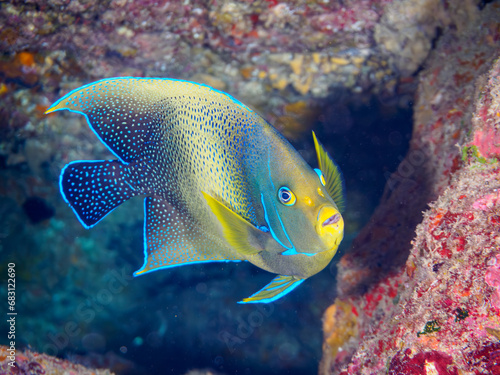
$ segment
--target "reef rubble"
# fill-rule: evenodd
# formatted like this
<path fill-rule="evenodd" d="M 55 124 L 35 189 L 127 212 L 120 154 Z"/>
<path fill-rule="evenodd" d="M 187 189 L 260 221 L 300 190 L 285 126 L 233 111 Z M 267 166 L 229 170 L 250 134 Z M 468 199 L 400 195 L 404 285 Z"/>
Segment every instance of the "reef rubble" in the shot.
<path fill-rule="evenodd" d="M 352 251 L 345 255 L 338 265 L 338 299 L 324 314 L 324 343 L 320 374 L 422 374 L 500 374 L 500 89 L 499 30 L 500 4 L 494 2 L 478 19 L 459 32 L 451 31 L 441 37 L 420 74 L 414 118 L 414 130 L 409 151 L 396 172 L 388 177 L 385 194 L 379 207 L 369 223 L 353 243 Z"/>
<path fill-rule="evenodd" d="M 58 375 L 114 375 L 115 373 L 105 369 L 96 369 L 90 368 L 65 360 L 41 353 L 37 353 L 26 349 L 22 352 L 16 352 L 14 361 L 10 360 L 10 354 L 9 347 L 5 346 L 0 346 L 0 374 L 28 374 L 39 375 L 43 374 Z"/>

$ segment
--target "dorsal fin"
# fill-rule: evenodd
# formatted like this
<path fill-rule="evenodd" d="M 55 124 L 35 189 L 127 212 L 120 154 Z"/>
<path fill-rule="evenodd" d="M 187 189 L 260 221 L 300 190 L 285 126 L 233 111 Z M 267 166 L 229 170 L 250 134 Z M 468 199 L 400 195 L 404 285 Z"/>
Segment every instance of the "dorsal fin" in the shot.
<path fill-rule="evenodd" d="M 334 201 L 340 212 L 345 212 L 345 185 L 342 174 L 338 166 L 329 155 L 323 146 L 318 140 L 314 132 L 312 132 L 318 160 L 318 165 L 324 176 L 326 181 L 325 186 L 330 196 Z"/>
<path fill-rule="evenodd" d="M 182 100 L 178 101 L 172 108 L 169 104 L 173 98 L 190 96 L 204 98 L 211 94 L 226 100 L 230 100 L 249 113 L 250 109 L 229 95 L 205 85 L 187 81 L 164 78 L 150 78 L 116 77 L 94 82 L 72 91 L 50 106 L 45 113 L 66 110 L 84 115 L 90 127 L 108 149 L 122 161 L 126 163 L 136 160 L 148 145 L 155 142 L 158 128 L 164 125 L 164 117 L 180 106 L 186 103 Z"/>

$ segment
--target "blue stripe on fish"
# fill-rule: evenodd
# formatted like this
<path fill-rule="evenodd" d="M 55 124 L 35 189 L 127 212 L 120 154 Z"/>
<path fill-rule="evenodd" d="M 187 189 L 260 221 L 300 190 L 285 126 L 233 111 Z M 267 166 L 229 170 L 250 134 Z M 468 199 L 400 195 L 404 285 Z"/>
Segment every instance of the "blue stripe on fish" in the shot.
<path fill-rule="evenodd" d="M 254 303 L 270 303 L 280 298 L 289 293 L 299 286 L 306 279 L 296 279 L 291 276 L 287 276 L 279 275 L 273 279 L 270 283 L 260 290 L 249 297 L 243 300 L 238 302 L 239 304 Z M 273 291 L 277 290 L 282 289 L 280 293 L 274 294 Z"/>
<path fill-rule="evenodd" d="M 283 232 L 289 242 L 293 246 L 289 247 L 285 246 L 279 239 L 274 231 L 271 226 L 265 204 L 263 195 L 261 193 L 261 201 L 264 212 L 264 217 L 266 222 L 273 237 L 282 247 L 286 249 L 286 251 L 282 252 L 281 255 L 289 256 L 292 255 L 302 254 L 307 256 L 311 256 L 316 255 L 313 253 L 304 253 L 298 252 L 290 239 L 279 214 L 273 204 L 278 219 Z"/>
<path fill-rule="evenodd" d="M 119 161 L 112 161 L 78 161 L 67 164 L 63 169 L 61 173 L 59 183 L 61 193 L 64 199 L 71 207 L 79 220 L 86 229 L 94 226 L 108 214 L 122 203 L 138 193 L 125 179 L 126 171 L 126 166 Z"/>
<path fill-rule="evenodd" d="M 72 91 L 49 108 L 46 113 L 65 109 L 83 115 L 94 133 L 119 160 L 70 163 L 63 169 L 60 180 L 61 193 L 85 228 L 90 228 L 120 204 L 135 195 L 145 196 L 144 247 L 145 264 L 134 275 L 182 265 L 216 261 L 233 261 L 246 260 L 262 268 L 280 275 L 260 291 L 241 302 L 272 302 L 295 288 L 307 278 L 325 267 L 333 256 L 343 235 L 343 221 L 337 226 L 324 228 L 317 225 L 316 214 L 322 223 L 339 212 L 332 199 L 343 194 L 338 168 L 333 165 L 324 149 L 317 145 L 318 161 L 327 181 L 325 193 L 310 168 L 295 150 L 261 117 L 230 95 L 201 84 L 175 79 L 121 77 L 102 80 Z M 309 205 L 298 205 L 291 211 L 277 201 L 276 187 L 291 186 L 298 198 L 304 195 L 311 196 Z M 239 225 L 228 225 L 227 217 L 237 220 Z M 299 255 L 303 251 L 308 251 L 306 258 Z"/>
<path fill-rule="evenodd" d="M 261 201 L 264 212 L 264 216 L 266 224 L 269 229 L 272 236 L 284 249 L 290 249 L 281 242 L 274 231 L 270 223 L 267 211 L 264 200 L 264 197 L 262 193 L 261 195 Z"/>
<path fill-rule="evenodd" d="M 284 253 L 289 252 L 297 253 L 296 249 L 287 232 L 284 226 L 278 211 L 277 211 L 275 206 L 273 202 L 273 208 L 275 209 L 277 218 L 278 218 L 280 224 L 283 232 L 285 235 L 288 241 L 291 245 L 291 248 L 287 248 L 287 251 Z M 311 255 L 313 255 L 312 253 Z"/>

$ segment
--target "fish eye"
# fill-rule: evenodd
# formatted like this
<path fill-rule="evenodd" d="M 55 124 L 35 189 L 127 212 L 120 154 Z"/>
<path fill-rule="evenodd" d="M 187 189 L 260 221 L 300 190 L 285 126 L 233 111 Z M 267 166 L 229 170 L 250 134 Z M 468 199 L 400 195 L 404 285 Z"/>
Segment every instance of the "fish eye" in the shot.
<path fill-rule="evenodd" d="M 321 170 L 316 168 L 314 170 L 318 175 L 320 181 L 323 186 L 327 185 L 326 184 L 326 182 Z"/>
<path fill-rule="evenodd" d="M 293 192 L 287 187 L 284 186 L 279 189 L 278 193 L 278 197 L 281 203 L 287 206 L 291 206 L 295 204 L 296 200 L 296 198 Z"/>

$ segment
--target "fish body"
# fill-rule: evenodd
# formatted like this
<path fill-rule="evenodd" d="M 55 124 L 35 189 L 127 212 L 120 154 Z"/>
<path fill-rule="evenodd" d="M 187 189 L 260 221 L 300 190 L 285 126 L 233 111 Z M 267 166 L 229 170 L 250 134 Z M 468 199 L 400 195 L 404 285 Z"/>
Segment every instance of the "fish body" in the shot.
<path fill-rule="evenodd" d="M 173 79 L 124 77 L 107 79 L 84 86 L 71 92 L 52 105 L 47 112 L 67 110 L 84 115 L 93 131 L 118 159 L 107 161 L 76 161 L 65 166 L 60 177 L 61 194 L 84 226 L 90 228 L 123 202 L 134 196 L 145 196 L 144 265 L 135 275 L 186 264 L 216 261 L 248 261 L 261 268 L 279 275 L 267 286 L 242 302 L 271 302 L 292 290 L 305 279 L 323 269 L 334 256 L 343 237 L 343 220 L 340 213 L 344 204 L 344 189 L 340 171 L 314 136 L 320 169 L 313 170 L 284 138 L 260 116 L 230 95 L 201 84 Z"/>

